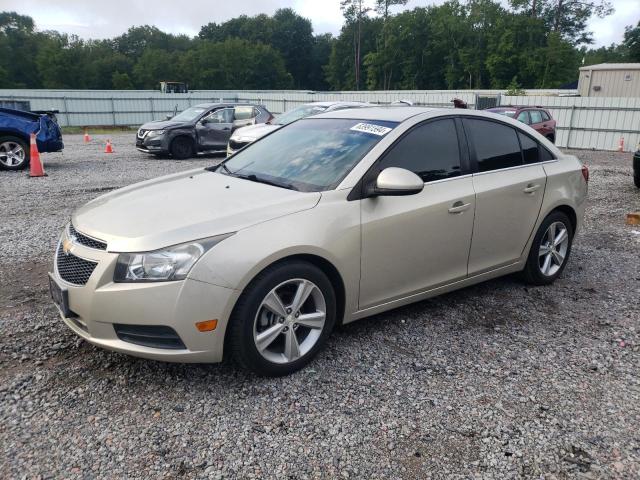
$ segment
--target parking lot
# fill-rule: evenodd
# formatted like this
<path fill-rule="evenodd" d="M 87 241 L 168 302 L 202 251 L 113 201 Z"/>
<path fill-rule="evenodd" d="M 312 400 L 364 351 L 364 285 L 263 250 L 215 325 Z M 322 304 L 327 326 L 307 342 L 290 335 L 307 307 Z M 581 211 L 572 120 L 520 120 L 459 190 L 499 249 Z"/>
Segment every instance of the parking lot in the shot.
<path fill-rule="evenodd" d="M 64 152 L 43 155 L 48 177 L 29 179 L 24 172 L 0 172 L 0 398 L 0 478 L 496 478 L 639 478 L 640 468 L 640 227 L 624 225 L 625 213 L 640 210 L 640 195 L 631 178 L 630 153 L 575 151 L 591 170 L 589 202 L 584 225 L 575 242 L 571 259 L 562 277 L 550 287 L 528 287 L 515 277 L 502 278 L 350 324 L 335 332 L 325 349 L 309 367 L 289 377 L 270 379 L 254 377 L 227 363 L 216 365 L 178 365 L 142 360 L 98 349 L 79 339 L 63 324 L 49 298 L 47 276 L 58 235 L 74 209 L 100 194 L 148 178 L 218 162 L 222 157 L 209 156 L 185 161 L 150 157 L 133 149 L 134 133 L 111 135 L 115 154 L 103 154 L 105 135 L 85 145 L 81 135 L 66 135 Z"/>

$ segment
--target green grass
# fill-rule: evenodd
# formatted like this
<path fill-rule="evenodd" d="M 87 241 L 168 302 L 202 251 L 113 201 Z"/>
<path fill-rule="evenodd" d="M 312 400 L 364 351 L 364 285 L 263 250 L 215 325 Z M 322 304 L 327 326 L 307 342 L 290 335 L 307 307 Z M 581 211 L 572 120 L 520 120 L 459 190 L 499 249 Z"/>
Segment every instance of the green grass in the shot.
<path fill-rule="evenodd" d="M 119 126 L 96 126 L 94 127 L 86 127 L 87 131 L 90 135 L 95 134 L 106 134 L 122 132 L 126 133 L 129 132 L 133 132 L 137 131 L 137 127 Z M 68 134 L 84 134 L 85 130 L 85 127 L 67 126 L 61 127 L 63 135 Z"/>

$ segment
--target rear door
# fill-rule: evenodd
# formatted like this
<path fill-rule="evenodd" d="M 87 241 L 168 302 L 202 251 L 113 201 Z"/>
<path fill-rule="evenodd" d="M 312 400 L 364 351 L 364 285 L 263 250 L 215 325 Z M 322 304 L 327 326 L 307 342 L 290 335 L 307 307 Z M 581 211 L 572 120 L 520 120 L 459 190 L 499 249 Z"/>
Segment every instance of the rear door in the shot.
<path fill-rule="evenodd" d="M 363 309 L 465 278 L 473 224 L 475 201 L 471 175 L 467 175 L 466 156 L 457 134 L 456 122 L 452 119 L 442 119 L 428 122 L 413 128 L 392 146 L 366 176 L 373 180 L 383 168 L 396 167 L 408 169 L 419 175 L 425 182 L 424 190 L 418 194 L 406 196 L 381 196 L 361 200 L 361 225 L 362 231 L 360 308 Z"/>
<path fill-rule="evenodd" d="M 546 184 L 546 173 L 539 163 L 525 163 L 516 129 L 508 125 L 491 120 L 464 118 L 464 127 L 468 139 L 472 162 L 476 171 L 473 175 L 473 184 L 476 194 L 476 204 L 473 237 L 469 259 L 469 276 L 474 275 L 513 263 L 521 257 L 539 215 Z"/>
<path fill-rule="evenodd" d="M 225 149 L 233 127 L 234 108 L 220 108 L 203 117 L 196 125 L 196 130 L 198 135 L 200 150 L 220 150 Z"/>

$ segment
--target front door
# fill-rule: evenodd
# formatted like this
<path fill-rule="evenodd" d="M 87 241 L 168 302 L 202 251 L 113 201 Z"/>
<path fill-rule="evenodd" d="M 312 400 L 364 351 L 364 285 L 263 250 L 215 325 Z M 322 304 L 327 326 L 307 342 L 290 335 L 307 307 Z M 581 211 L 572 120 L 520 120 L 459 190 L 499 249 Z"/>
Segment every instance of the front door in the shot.
<path fill-rule="evenodd" d="M 464 119 L 465 130 L 469 139 L 469 144 L 472 155 L 476 160 L 478 172 L 473 174 L 473 186 L 476 193 L 475 220 L 473 230 L 473 240 L 469 257 L 469 276 L 474 275 L 516 262 L 521 256 L 536 223 L 540 211 L 546 184 L 546 175 L 542 166 L 536 163 L 526 164 L 524 160 L 516 130 L 510 126 L 498 122 L 476 119 Z"/>
<path fill-rule="evenodd" d="M 425 182 L 425 189 L 417 195 L 394 197 L 381 196 L 361 200 L 361 218 L 362 232 L 360 309 L 371 307 L 433 288 L 466 277 L 475 206 L 475 199 L 472 180 L 462 165 L 456 125 L 453 119 L 442 119 L 425 123 L 415 127 L 390 148 L 372 171 L 373 176 L 386 167 L 400 167 L 416 172 Z"/>
<path fill-rule="evenodd" d="M 230 137 L 233 128 L 234 108 L 222 108 L 212 112 L 204 117 L 197 123 L 196 128 L 199 140 L 200 150 L 224 150 Z"/>

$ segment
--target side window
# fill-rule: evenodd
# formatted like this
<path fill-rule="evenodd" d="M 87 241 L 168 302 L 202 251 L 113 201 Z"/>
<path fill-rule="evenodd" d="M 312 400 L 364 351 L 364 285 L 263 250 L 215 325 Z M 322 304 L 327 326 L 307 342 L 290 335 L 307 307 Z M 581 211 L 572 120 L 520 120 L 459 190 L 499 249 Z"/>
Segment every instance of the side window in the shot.
<path fill-rule="evenodd" d="M 542 123 L 543 119 L 542 120 L 542 115 L 540 110 L 531 110 L 530 113 L 531 119 L 531 123 L 534 124 Z"/>
<path fill-rule="evenodd" d="M 479 171 L 483 172 L 522 165 L 523 161 L 519 143 L 516 132 L 513 128 L 499 123 L 482 120 L 470 119 L 465 119 L 464 122 L 466 130 L 475 148 Z"/>
<path fill-rule="evenodd" d="M 523 111 L 518 115 L 517 120 L 522 122 L 526 124 L 530 124 L 529 115 L 528 111 Z"/>
<path fill-rule="evenodd" d="M 254 108 L 252 107 L 246 107 L 243 106 L 239 107 L 235 107 L 235 114 L 234 116 L 235 120 L 248 120 L 254 117 Z"/>
<path fill-rule="evenodd" d="M 549 115 L 546 111 L 540 111 L 540 112 L 542 116 L 543 121 L 549 121 L 551 119 Z"/>
<path fill-rule="evenodd" d="M 545 161 L 554 160 L 555 156 L 548 150 L 544 147 L 541 146 L 540 149 L 541 152 L 540 157 L 540 161 Z"/>
<path fill-rule="evenodd" d="M 389 150 L 380 163 L 381 170 L 388 167 L 398 167 L 410 170 L 417 174 L 426 182 L 449 178 L 461 175 L 460 155 L 456 128 L 453 119 L 445 119 L 431 122 L 421 125 L 413 129 Z"/>
<path fill-rule="evenodd" d="M 536 163 L 540 161 L 539 148 L 538 143 L 527 135 L 520 132 L 517 133 L 519 137 L 525 164 L 529 164 Z"/>
<path fill-rule="evenodd" d="M 233 109 L 224 108 L 215 111 L 206 117 L 207 123 L 217 124 L 226 123 L 232 123 L 233 119 Z"/>

